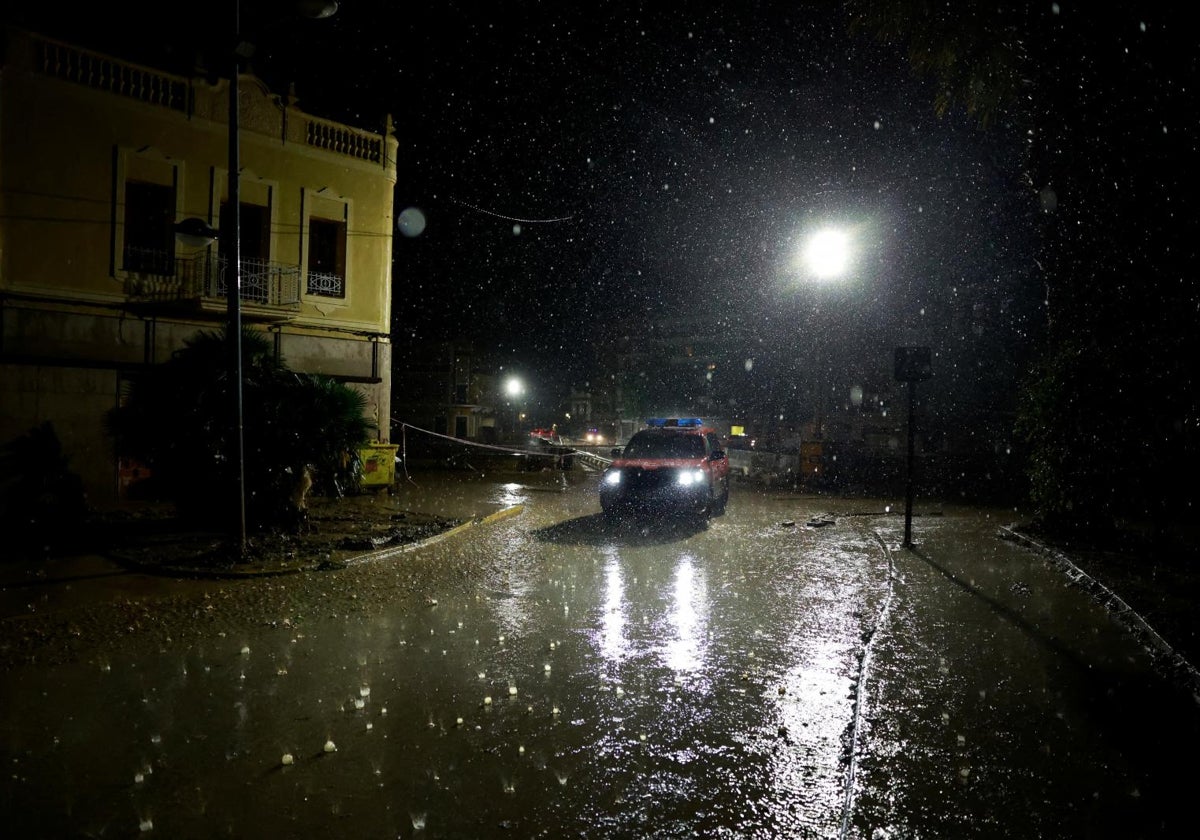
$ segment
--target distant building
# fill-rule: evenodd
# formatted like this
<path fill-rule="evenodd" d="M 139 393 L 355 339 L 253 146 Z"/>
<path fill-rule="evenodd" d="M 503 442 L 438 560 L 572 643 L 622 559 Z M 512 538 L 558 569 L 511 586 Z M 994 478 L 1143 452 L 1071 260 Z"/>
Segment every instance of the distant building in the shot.
<path fill-rule="evenodd" d="M 177 241 L 174 225 L 193 216 L 219 228 L 226 211 L 229 83 L 169 74 L 16 29 L 6 29 L 0 95 L 0 440 L 10 440 L 44 421 L 51 421 L 93 502 L 118 498 L 123 479 L 101 419 L 121 398 L 130 377 L 167 357 L 198 330 L 220 328 L 225 320 L 227 266 L 218 244 L 192 248 Z M 240 77 L 240 235 L 243 319 L 247 327 L 269 333 L 278 352 L 294 370 L 330 375 L 362 390 L 382 441 L 389 438 L 391 400 L 391 269 L 396 143 L 389 127 L 379 134 L 322 119 L 298 109 L 293 98 L 274 95 L 250 74 Z"/>
<path fill-rule="evenodd" d="M 406 423 L 419 429 L 461 439 L 491 443 L 498 439 L 497 421 L 503 418 L 494 372 L 474 345 L 468 342 L 445 341 L 413 344 L 397 348 L 393 412 L 397 424 Z"/>

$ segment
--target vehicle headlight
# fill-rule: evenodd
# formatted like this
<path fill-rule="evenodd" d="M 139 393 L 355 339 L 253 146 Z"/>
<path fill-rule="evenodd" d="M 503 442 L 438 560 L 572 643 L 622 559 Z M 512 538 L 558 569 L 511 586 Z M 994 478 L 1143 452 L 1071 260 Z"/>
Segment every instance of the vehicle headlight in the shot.
<path fill-rule="evenodd" d="M 703 482 L 704 478 L 704 472 L 700 469 L 686 469 L 679 472 L 677 476 L 677 483 L 682 486 L 689 486 Z"/>
<path fill-rule="evenodd" d="M 604 483 L 610 486 L 615 486 L 619 484 L 621 480 L 621 470 L 609 470 L 604 475 L 603 479 Z"/>

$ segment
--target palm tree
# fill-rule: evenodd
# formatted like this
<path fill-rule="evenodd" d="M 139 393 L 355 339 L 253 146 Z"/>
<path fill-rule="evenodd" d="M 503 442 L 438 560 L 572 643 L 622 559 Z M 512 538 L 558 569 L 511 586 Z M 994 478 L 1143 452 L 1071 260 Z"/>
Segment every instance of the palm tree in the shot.
<path fill-rule="evenodd" d="M 294 530 L 303 520 L 304 498 L 311 478 L 318 492 L 337 496 L 356 488 L 360 470 L 358 448 L 368 440 L 371 424 L 364 418 L 365 396 L 350 387 L 326 377 L 295 372 L 273 354 L 271 345 L 260 332 L 242 331 L 246 504 L 249 528 Z M 174 501 L 179 515 L 194 521 L 224 520 L 236 475 L 227 455 L 232 426 L 228 419 L 231 399 L 227 360 L 228 344 L 223 331 L 201 331 L 163 364 L 134 381 L 126 400 L 105 419 L 119 454 L 133 457 L 149 466 L 160 496 Z"/>

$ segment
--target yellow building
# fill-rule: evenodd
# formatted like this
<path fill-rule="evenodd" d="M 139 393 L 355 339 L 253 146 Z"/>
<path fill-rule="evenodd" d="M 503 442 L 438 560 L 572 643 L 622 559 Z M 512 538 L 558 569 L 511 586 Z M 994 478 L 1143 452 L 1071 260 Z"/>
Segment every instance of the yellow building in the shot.
<path fill-rule="evenodd" d="M 46 420 L 52 421 L 74 472 L 82 476 L 92 504 L 120 498 L 123 479 L 102 416 L 118 402 L 129 376 L 163 359 L 199 330 L 220 328 L 226 317 L 225 267 L 219 244 L 191 248 L 178 240 L 175 224 L 194 217 L 220 228 L 228 182 L 229 82 L 171 75 L 15 29 L 7 29 L 0 82 L 0 442 L 11 440 Z M 330 375 L 363 390 L 368 399 L 368 416 L 385 442 L 391 422 L 391 267 L 396 147 L 389 117 L 382 133 L 372 133 L 307 114 L 289 97 L 274 95 L 250 74 L 239 77 L 241 298 L 243 324 L 270 333 L 277 350 L 293 370 Z"/>

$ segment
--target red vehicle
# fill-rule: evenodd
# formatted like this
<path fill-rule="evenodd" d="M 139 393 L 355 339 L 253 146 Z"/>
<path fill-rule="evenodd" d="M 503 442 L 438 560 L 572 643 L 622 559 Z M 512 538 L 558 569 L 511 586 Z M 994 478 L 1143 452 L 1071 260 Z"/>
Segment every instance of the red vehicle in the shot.
<path fill-rule="evenodd" d="M 671 418 L 649 420 L 646 428 L 635 433 L 623 450 L 613 450 L 614 460 L 602 477 L 600 488 L 600 503 L 607 519 L 614 520 L 624 513 L 677 512 L 706 518 L 724 512 L 729 492 L 729 459 L 716 432 L 703 424 L 701 418 Z"/>

